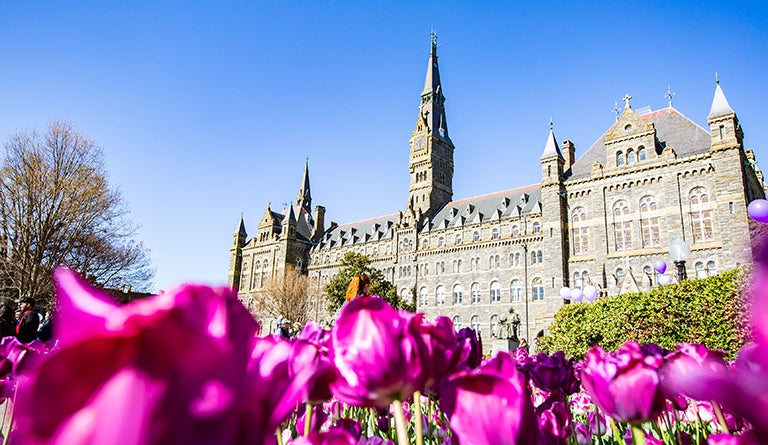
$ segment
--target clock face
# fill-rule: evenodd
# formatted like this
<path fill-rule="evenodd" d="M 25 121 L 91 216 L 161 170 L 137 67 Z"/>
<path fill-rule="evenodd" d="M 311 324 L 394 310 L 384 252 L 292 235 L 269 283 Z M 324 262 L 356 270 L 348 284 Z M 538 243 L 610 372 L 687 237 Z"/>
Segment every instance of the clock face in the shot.
<path fill-rule="evenodd" d="M 420 150 L 424 149 L 426 144 L 425 141 L 425 137 L 423 136 L 416 136 L 418 137 L 414 138 L 413 145 L 413 149 L 417 151 Z"/>

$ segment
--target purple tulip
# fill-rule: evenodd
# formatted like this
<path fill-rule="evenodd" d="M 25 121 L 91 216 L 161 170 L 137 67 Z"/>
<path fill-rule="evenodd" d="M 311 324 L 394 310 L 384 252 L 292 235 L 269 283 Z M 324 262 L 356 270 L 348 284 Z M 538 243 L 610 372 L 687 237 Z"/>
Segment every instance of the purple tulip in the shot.
<path fill-rule="evenodd" d="M 323 433 L 314 432 L 306 437 L 299 437 L 287 442 L 288 445 L 358 445 L 358 440 L 351 434 L 347 431 L 341 428 L 335 428 Z"/>
<path fill-rule="evenodd" d="M 531 379 L 536 386 L 545 391 L 551 392 L 556 391 L 560 391 L 565 395 L 570 395 L 578 392 L 580 388 L 580 384 L 574 372 L 574 368 L 573 364 L 570 360 L 566 359 L 563 351 L 558 351 L 551 355 L 540 353 L 534 356 L 532 363 L 528 367 Z"/>
<path fill-rule="evenodd" d="M 307 402 L 317 404 L 330 399 L 332 395 L 330 389 L 330 385 L 337 379 L 338 375 L 337 371 L 330 358 L 328 348 L 320 344 L 299 338 L 295 338 L 291 346 L 290 371 L 291 377 L 304 372 L 311 374 L 310 380 L 307 385 Z"/>
<path fill-rule="evenodd" d="M 707 445 L 757 445 L 764 444 L 760 437 L 759 437 L 751 431 L 748 431 L 738 436 L 723 433 L 711 435 L 707 439 Z"/>
<path fill-rule="evenodd" d="M 289 344 L 282 347 L 266 339 L 255 339 L 259 326 L 230 289 L 198 286 L 182 286 L 170 292 L 119 306 L 107 295 L 89 286 L 74 273 L 59 268 L 54 275 L 60 312 L 59 327 L 60 347 L 49 354 L 20 387 L 16 410 L 18 435 L 28 444 L 163 444 L 172 443 L 197 444 L 240 443 L 266 444 L 275 442 L 274 431 L 301 398 L 306 380 L 301 375 L 294 379 L 288 377 Z"/>
<path fill-rule="evenodd" d="M 332 357 L 340 376 L 332 386 L 333 393 L 339 400 L 352 405 L 372 407 L 384 407 L 396 400 L 406 400 L 417 390 L 421 389 L 426 379 L 425 365 L 428 359 L 427 349 L 421 334 L 422 314 L 412 314 L 395 310 L 384 299 L 373 296 L 356 298 L 343 307 L 332 332 Z"/>
<path fill-rule="evenodd" d="M 460 352 L 459 366 L 465 366 L 471 369 L 477 368 L 481 363 L 483 359 L 482 346 L 482 340 L 477 335 L 476 330 L 469 328 L 461 328 L 457 334 L 458 340 L 458 348 Z"/>
<path fill-rule="evenodd" d="M 592 435 L 598 436 L 602 436 L 608 434 L 608 424 L 605 417 L 602 413 L 591 411 L 587 415 L 587 419 L 589 430 Z"/>
<path fill-rule="evenodd" d="M 516 368 L 514 358 L 503 352 L 496 357 L 489 360 L 477 369 L 456 373 L 442 383 L 440 394 L 440 405 L 449 421 L 450 427 L 460 444 L 486 445 L 525 444 L 538 444 L 540 439 L 537 419 L 534 414 L 525 378 Z"/>
<path fill-rule="evenodd" d="M 690 344 L 681 344 L 677 346 L 677 351 L 667 355 L 660 370 L 662 389 L 666 397 L 675 404 L 676 409 L 685 409 L 686 405 L 684 397 L 695 398 L 697 394 L 686 391 L 686 385 L 677 384 L 683 380 L 677 376 L 683 376 L 704 369 L 708 372 L 727 378 L 729 372 L 723 357 L 724 353 L 720 351 L 709 351 L 704 345 Z"/>
<path fill-rule="evenodd" d="M 454 371 L 458 371 L 461 369 L 456 369 L 462 352 L 458 348 L 459 343 L 452 322 L 448 317 L 441 316 L 436 318 L 434 322 L 429 322 L 423 321 L 421 327 L 421 331 L 424 342 L 427 349 L 428 358 L 425 363 L 425 367 L 427 372 L 425 386 L 429 390 L 434 391 L 442 379 Z"/>
<path fill-rule="evenodd" d="M 619 421 L 637 424 L 656 418 L 662 411 L 665 405 L 659 382 L 658 370 L 662 360 L 654 356 L 647 356 L 642 353 L 639 344 L 635 342 L 627 342 L 612 354 L 607 354 L 600 346 L 595 346 L 588 351 L 581 372 L 582 385 L 597 406 L 609 416 Z"/>
<path fill-rule="evenodd" d="M 592 436 L 589 430 L 585 424 L 575 420 L 573 430 L 574 430 L 573 434 L 576 442 L 579 445 L 592 445 L 593 443 Z"/>
<path fill-rule="evenodd" d="M 572 421 L 570 413 L 564 402 L 560 400 L 562 396 L 552 394 L 545 402 L 538 406 L 535 410 L 541 434 L 541 441 L 542 445 L 567 445 L 571 432 L 571 425 Z"/>

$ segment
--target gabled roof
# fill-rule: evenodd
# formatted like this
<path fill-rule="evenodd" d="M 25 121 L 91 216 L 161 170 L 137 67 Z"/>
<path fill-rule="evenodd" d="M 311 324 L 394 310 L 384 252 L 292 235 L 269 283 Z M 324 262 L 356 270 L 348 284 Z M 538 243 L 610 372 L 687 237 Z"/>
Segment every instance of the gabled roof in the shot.
<path fill-rule="evenodd" d="M 639 116 L 647 123 L 653 123 L 656 130 L 657 145 L 656 149 L 662 149 L 667 146 L 673 147 L 678 156 L 687 156 L 702 152 L 709 151 L 711 140 L 709 132 L 673 108 L 668 107 L 663 109 Z M 578 158 L 571 168 L 571 174 L 565 181 L 580 179 L 590 176 L 595 161 L 606 166 L 606 159 L 605 136 L 613 131 L 614 124 L 583 154 Z"/>
<path fill-rule="evenodd" d="M 391 214 L 360 221 L 344 224 L 329 228 L 313 249 L 313 251 L 327 249 L 341 245 L 346 245 L 362 243 L 370 239 L 377 240 L 393 238 L 393 229 L 399 218 L 399 214 Z"/>

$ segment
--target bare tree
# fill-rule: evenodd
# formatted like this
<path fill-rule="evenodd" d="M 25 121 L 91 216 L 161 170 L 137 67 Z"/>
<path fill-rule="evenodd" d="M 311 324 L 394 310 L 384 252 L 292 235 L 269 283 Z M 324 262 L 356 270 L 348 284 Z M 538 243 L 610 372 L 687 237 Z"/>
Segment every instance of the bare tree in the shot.
<path fill-rule="evenodd" d="M 65 265 L 78 271 L 95 284 L 111 288 L 131 286 L 140 291 L 150 286 L 154 272 L 151 268 L 148 253 L 141 244 L 133 241 L 137 227 L 126 218 L 128 213 L 120 192 L 108 184 L 101 148 L 67 122 L 52 122 L 43 135 L 36 132 L 14 134 L 5 145 L 5 157 L 0 167 L 0 234 L 4 251 L 0 257 L 0 275 L 10 296 L 30 296 L 44 300 L 50 297 L 52 290 L 51 270 L 58 265 Z"/>
<path fill-rule="evenodd" d="M 277 276 L 267 282 L 262 294 L 263 308 L 267 315 L 286 318 L 300 325 L 303 325 L 310 320 L 310 310 L 311 306 L 308 294 L 308 277 L 302 274 L 293 267 L 287 266 L 285 273 L 281 276 Z"/>

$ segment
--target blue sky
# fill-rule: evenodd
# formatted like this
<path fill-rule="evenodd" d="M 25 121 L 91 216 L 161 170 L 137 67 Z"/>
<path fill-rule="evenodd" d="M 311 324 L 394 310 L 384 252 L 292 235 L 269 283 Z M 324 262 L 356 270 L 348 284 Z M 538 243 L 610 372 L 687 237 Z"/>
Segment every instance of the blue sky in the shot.
<path fill-rule="evenodd" d="M 540 179 L 539 160 L 552 118 L 558 140 L 570 139 L 580 156 L 613 122 L 613 104 L 631 93 L 633 107 L 665 108 L 667 86 L 674 92 L 674 107 L 704 127 L 715 88 L 715 72 L 744 129 L 746 146 L 755 150 L 759 166 L 768 169 L 768 7 L 759 2 L 456 2 L 357 2 L 49 1 L 3 0 L 0 6 L 0 136 L 3 140 L 16 131 L 41 128 L 54 119 L 68 119 L 104 147 L 111 183 L 121 189 L 157 269 L 154 289 L 167 289 L 182 281 L 225 284 L 230 244 L 242 212 L 248 229 L 254 229 L 269 200 L 276 211 L 297 195 L 305 158 L 309 157 L 313 204 L 325 205 L 328 219 L 342 223 L 392 213 L 404 207 L 408 194 L 408 140 L 415 124 L 428 56 L 430 29 L 438 32 L 441 76 L 451 137 L 455 144 L 455 200 L 534 183 Z"/>

